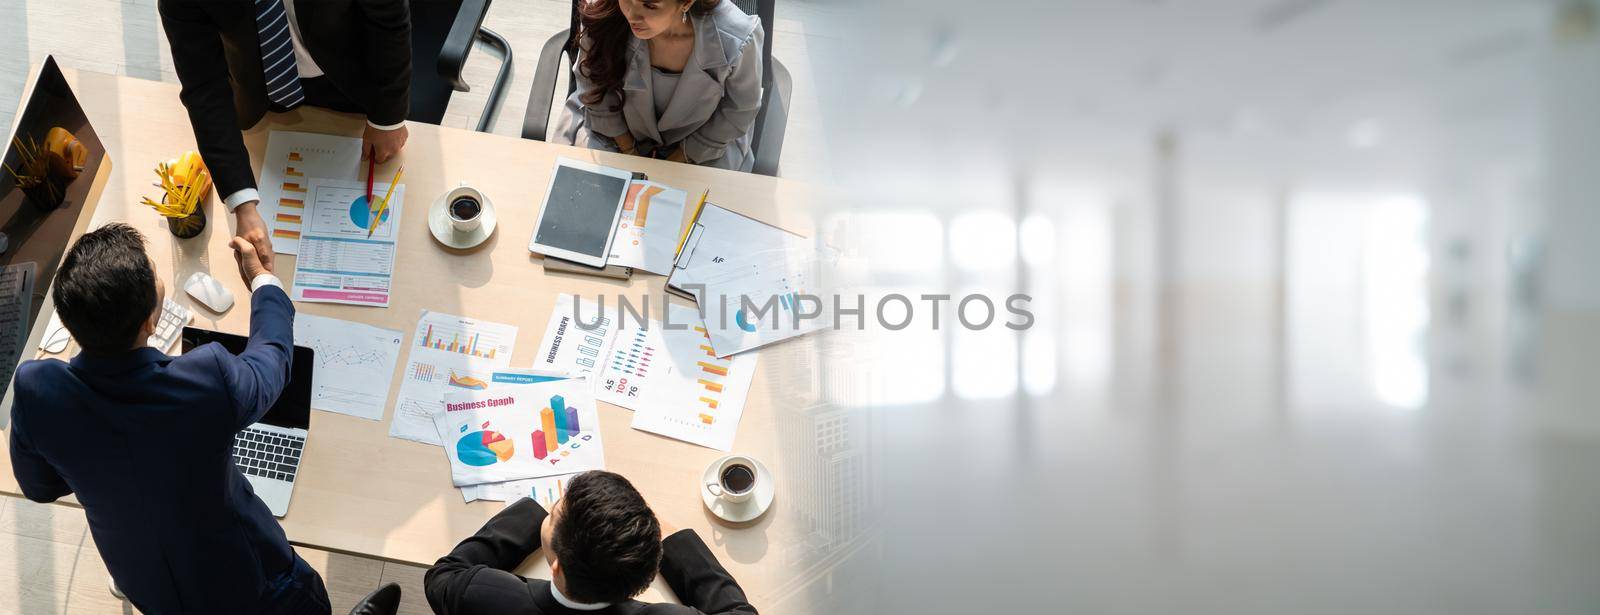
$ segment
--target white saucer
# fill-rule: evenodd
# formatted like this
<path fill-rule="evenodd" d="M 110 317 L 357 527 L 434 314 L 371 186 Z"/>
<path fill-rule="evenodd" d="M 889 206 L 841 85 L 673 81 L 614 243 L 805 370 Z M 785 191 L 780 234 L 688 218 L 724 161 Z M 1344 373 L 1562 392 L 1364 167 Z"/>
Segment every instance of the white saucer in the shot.
<path fill-rule="evenodd" d="M 756 467 L 757 479 L 757 486 L 752 497 L 742 503 L 729 503 L 713 495 L 706 486 L 719 480 L 717 472 L 723 461 L 732 456 L 725 456 L 714 461 L 704 471 L 699 488 L 703 502 L 707 509 L 719 518 L 730 523 L 741 523 L 757 519 L 769 509 L 775 497 L 775 479 L 771 472 L 758 460 L 753 460 Z"/>
<path fill-rule="evenodd" d="M 468 249 L 476 247 L 493 235 L 497 225 L 496 209 L 486 195 L 482 199 L 483 210 L 480 216 L 482 223 L 478 229 L 472 232 L 458 232 L 452 227 L 445 200 L 449 194 L 448 192 L 437 197 L 428 211 L 428 224 L 430 231 L 437 241 L 446 246 L 457 249 Z"/>

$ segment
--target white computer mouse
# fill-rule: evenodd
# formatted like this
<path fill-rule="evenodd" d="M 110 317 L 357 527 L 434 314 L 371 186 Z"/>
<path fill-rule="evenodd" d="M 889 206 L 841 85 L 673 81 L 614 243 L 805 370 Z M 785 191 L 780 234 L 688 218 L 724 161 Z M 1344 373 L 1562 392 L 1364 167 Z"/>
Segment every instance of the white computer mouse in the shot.
<path fill-rule="evenodd" d="M 188 278 L 184 285 L 185 291 L 192 297 L 211 310 L 218 313 L 226 312 L 234 304 L 234 299 L 231 293 L 217 280 L 205 272 L 197 271 Z"/>

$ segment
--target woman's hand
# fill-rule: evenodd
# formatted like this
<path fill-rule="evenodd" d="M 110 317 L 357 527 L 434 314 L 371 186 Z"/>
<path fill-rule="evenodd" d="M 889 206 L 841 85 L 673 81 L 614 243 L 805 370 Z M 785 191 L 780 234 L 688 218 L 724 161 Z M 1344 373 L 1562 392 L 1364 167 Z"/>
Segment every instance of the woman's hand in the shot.
<path fill-rule="evenodd" d="M 637 155 L 637 145 L 631 133 L 625 133 L 614 138 L 614 141 L 621 153 L 632 155 Z"/>
<path fill-rule="evenodd" d="M 676 148 L 668 155 L 667 160 L 675 162 L 688 163 L 688 160 L 684 149 L 681 145 Z"/>

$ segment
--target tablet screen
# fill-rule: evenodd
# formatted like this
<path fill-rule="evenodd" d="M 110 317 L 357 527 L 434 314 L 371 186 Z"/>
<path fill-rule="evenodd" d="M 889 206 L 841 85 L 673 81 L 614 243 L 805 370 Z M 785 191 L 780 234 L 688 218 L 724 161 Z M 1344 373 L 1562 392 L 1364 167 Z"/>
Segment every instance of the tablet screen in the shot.
<path fill-rule="evenodd" d="M 604 258 L 622 196 L 629 183 L 627 179 L 602 174 L 562 165 L 557 165 L 540 225 L 535 234 L 535 243 L 596 257 Z"/>

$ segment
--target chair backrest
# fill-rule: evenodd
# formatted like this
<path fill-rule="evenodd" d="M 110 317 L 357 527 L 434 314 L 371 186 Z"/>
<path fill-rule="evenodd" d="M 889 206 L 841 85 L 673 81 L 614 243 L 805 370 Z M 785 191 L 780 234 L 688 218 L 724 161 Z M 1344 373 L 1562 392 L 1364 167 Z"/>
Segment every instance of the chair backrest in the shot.
<path fill-rule="evenodd" d="M 773 93 L 773 76 L 774 72 L 771 52 L 774 38 L 773 23 L 775 8 L 775 0 L 722 0 L 732 3 L 748 15 L 756 15 L 760 21 L 765 35 L 762 53 L 763 83 L 763 96 L 762 107 L 752 129 L 751 142 L 753 152 L 759 150 L 763 129 L 766 123 L 768 104 Z M 580 3 L 588 0 L 572 0 L 567 41 L 566 45 L 569 73 L 567 98 L 575 92 L 576 84 L 570 72 L 576 68 L 573 64 L 578 46 L 578 37 L 580 22 L 579 11 Z"/>
<path fill-rule="evenodd" d="M 437 125 L 441 123 L 453 91 L 452 87 L 440 74 L 436 67 L 447 37 L 463 4 L 463 0 L 411 0 L 410 5 L 412 29 L 412 64 L 410 120 Z"/>

